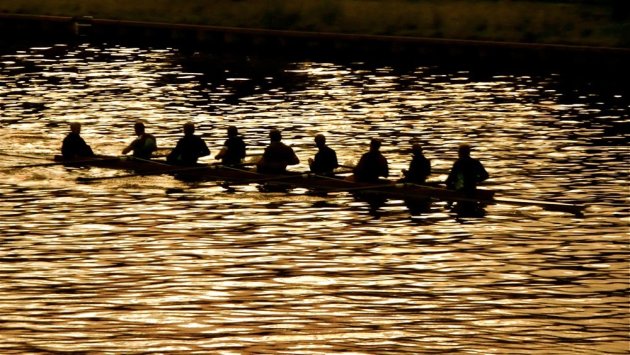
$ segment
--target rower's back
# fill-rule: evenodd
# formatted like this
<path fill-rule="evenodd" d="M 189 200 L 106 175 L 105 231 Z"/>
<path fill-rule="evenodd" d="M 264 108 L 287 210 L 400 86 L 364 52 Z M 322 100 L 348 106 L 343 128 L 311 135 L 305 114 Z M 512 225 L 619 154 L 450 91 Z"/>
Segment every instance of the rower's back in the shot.
<path fill-rule="evenodd" d="M 62 143 L 61 151 L 63 158 L 68 159 L 72 159 L 89 157 L 93 157 L 94 154 L 91 148 L 84 140 L 80 135 L 81 129 L 80 123 L 75 122 L 70 124 L 70 131 L 64 139 Z"/>
<path fill-rule="evenodd" d="M 388 160 L 380 153 L 381 139 L 372 139 L 370 143 L 370 149 L 367 153 L 363 154 L 357 165 L 354 169 L 354 180 L 358 182 L 378 182 L 380 177 L 388 178 Z"/>
<path fill-rule="evenodd" d="M 206 156 L 210 154 L 210 152 L 204 140 L 200 137 L 194 134 L 195 130 L 195 126 L 191 121 L 183 125 L 184 136 L 177 143 L 175 148 L 171 151 L 167 157 L 167 162 L 178 165 L 196 165 L 198 158 Z"/>
<path fill-rule="evenodd" d="M 286 173 L 286 169 L 288 165 L 296 165 L 300 163 L 299 159 L 292 148 L 281 142 L 282 137 L 280 131 L 276 129 L 274 129 L 269 132 L 270 143 L 266 148 L 261 159 L 260 160 L 257 165 L 257 171 L 261 173 L 278 174 Z"/>
<path fill-rule="evenodd" d="M 464 192 L 475 192 L 478 184 L 484 180 L 488 179 L 489 175 L 479 160 L 475 159 L 470 156 L 471 148 L 469 144 L 460 144 L 458 152 L 458 158 L 451 169 L 446 181 L 447 188 Z"/>
<path fill-rule="evenodd" d="M 339 166 L 337 157 L 336 153 L 333 149 L 326 145 L 326 137 L 322 134 L 317 134 L 315 137 L 315 143 L 318 148 L 318 152 L 315 154 L 314 158 L 308 160 L 309 164 L 310 171 L 316 174 L 327 176 L 334 176 L 334 170 Z"/>
<path fill-rule="evenodd" d="M 136 122 L 134 125 L 134 130 L 137 136 L 127 147 L 123 149 L 122 154 L 126 154 L 133 151 L 132 155 L 137 158 L 144 159 L 150 159 L 153 153 L 157 148 L 156 138 L 151 134 L 145 132 L 145 125 L 141 122 Z"/>
<path fill-rule="evenodd" d="M 221 163 L 224 165 L 231 166 L 239 165 L 246 156 L 246 145 L 242 137 L 238 133 L 237 127 L 233 126 L 229 126 L 227 130 L 227 135 L 228 137 L 219 153 L 215 157 L 215 159 L 221 159 Z"/>

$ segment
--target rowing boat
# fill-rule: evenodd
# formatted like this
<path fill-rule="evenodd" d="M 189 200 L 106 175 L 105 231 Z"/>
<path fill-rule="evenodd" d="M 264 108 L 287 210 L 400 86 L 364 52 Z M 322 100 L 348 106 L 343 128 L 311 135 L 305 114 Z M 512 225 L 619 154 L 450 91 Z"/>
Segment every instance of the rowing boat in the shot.
<path fill-rule="evenodd" d="M 232 167 L 219 164 L 201 164 L 190 166 L 180 166 L 168 164 L 164 161 L 139 159 L 129 156 L 121 157 L 97 157 L 93 159 L 64 159 L 56 156 L 55 160 L 67 166 L 81 167 L 86 166 L 134 171 L 130 176 L 173 174 L 184 180 L 220 180 L 232 185 L 257 183 L 280 186 L 298 186 L 322 192 L 345 192 L 362 191 L 406 198 L 423 197 L 433 197 L 445 200 L 489 200 L 493 198 L 494 191 L 479 189 L 475 195 L 465 195 L 451 190 L 411 184 L 395 183 L 384 180 L 374 183 L 356 182 L 346 178 L 325 176 L 309 173 L 288 172 L 284 174 L 264 174 L 242 167 Z M 120 175 L 102 178 L 79 178 L 79 181 L 87 182 L 120 177 Z"/>
<path fill-rule="evenodd" d="M 127 170 L 132 174 L 107 177 L 85 178 L 78 178 L 82 182 L 87 182 L 129 176 L 138 176 L 172 174 L 183 180 L 205 180 L 222 181 L 224 186 L 256 183 L 274 187 L 302 187 L 314 191 L 324 193 L 348 192 L 371 196 L 376 196 L 407 201 L 423 201 L 430 199 L 454 202 L 467 202 L 480 203 L 485 205 L 500 203 L 515 205 L 535 205 L 550 210 L 561 211 L 581 215 L 585 207 L 580 204 L 572 204 L 549 201 L 539 201 L 520 199 L 496 198 L 493 190 L 478 189 L 473 193 L 464 193 L 439 187 L 402 183 L 396 183 L 385 180 L 374 183 L 357 182 L 348 178 L 323 176 L 310 173 L 287 172 L 286 174 L 262 174 L 242 166 L 232 167 L 219 164 L 199 164 L 191 166 L 182 166 L 172 165 L 160 160 L 148 160 L 127 156 L 120 157 L 100 156 L 95 158 L 83 159 L 64 159 L 60 157 L 55 157 L 56 161 L 64 165 L 74 167 L 94 167 Z"/>

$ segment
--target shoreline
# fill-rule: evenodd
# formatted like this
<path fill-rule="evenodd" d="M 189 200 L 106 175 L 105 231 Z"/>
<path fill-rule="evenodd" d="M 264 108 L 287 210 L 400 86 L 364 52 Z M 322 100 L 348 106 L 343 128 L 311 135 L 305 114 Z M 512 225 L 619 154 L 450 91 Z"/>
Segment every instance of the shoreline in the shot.
<path fill-rule="evenodd" d="M 64 24 L 69 25 L 68 29 L 71 33 L 78 30 L 74 26 L 81 25 L 92 27 L 85 32 L 97 32 L 102 35 L 102 31 L 95 31 L 94 28 L 115 26 L 122 27 L 139 27 L 161 29 L 170 29 L 176 31 L 193 31 L 251 35 L 302 38 L 310 38 L 333 39 L 352 41 L 366 41 L 399 43 L 455 45 L 497 47 L 502 47 L 520 49 L 543 49 L 581 51 L 590 51 L 606 53 L 630 53 L 630 48 L 618 47 L 565 44 L 538 43 L 461 39 L 391 35 L 357 34 L 330 32 L 286 30 L 222 26 L 161 22 L 147 21 L 122 20 L 101 18 L 22 14 L 16 14 L 0 13 L 0 20 L 34 22 L 53 24 Z M 73 33 L 78 36 L 82 33 Z M 6 24 L 0 24 L 0 26 L 6 26 Z"/>
<path fill-rule="evenodd" d="M 218 1 L 196 0 L 182 0 L 174 2 L 170 0 L 57 0 L 53 1 L 33 0 L 0 0 L 0 12 L 8 14 L 23 14 L 79 17 L 86 16 L 101 19 L 162 23 L 204 25 L 233 28 L 265 29 L 337 33 L 496 41 L 515 43 L 543 43 L 630 48 L 630 3 L 626 0 L 425 0 L 302 0 L 296 1 L 274 0 L 222 0 Z"/>
<path fill-rule="evenodd" d="M 425 58 L 446 61 L 461 61 L 485 63 L 498 65 L 507 62 L 513 65 L 553 67 L 598 70 L 610 72 L 627 71 L 627 64 L 630 60 L 630 48 L 589 46 L 559 44 L 507 42 L 419 37 L 282 30 L 139 21 L 118 20 L 84 17 L 33 15 L 0 13 L 0 30 L 15 34 L 12 38 L 1 40 L 12 44 L 18 39 L 29 39 L 33 40 L 48 39 L 76 41 L 113 41 L 125 43 L 164 44 L 203 51 L 208 49 L 235 52 L 250 50 L 262 50 L 279 54 L 288 52 L 315 54 L 328 53 L 341 56 L 345 54 L 363 54 L 376 57 Z"/>

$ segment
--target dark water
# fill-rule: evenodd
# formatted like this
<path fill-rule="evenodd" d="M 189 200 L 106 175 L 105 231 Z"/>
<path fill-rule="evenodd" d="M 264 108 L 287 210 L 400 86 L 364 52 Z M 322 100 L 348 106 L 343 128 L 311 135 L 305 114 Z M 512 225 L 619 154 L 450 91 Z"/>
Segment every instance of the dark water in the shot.
<path fill-rule="evenodd" d="M 628 353 L 628 243 L 629 233 L 628 130 L 629 96 L 624 87 L 553 73 L 496 73 L 419 64 L 393 65 L 365 61 L 290 61 L 267 57 L 225 57 L 185 56 L 176 50 L 109 46 L 52 44 L 48 46 L 5 49 L 0 58 L 0 196 L 0 354 L 52 352 L 107 353 L 397 354 L 401 353 L 620 354 Z M 421 140 L 435 170 L 434 180 L 444 179 L 460 142 L 469 142 L 492 176 L 486 185 L 504 196 L 587 203 L 584 218 L 531 206 L 488 205 L 484 218 L 460 217 L 438 201 L 421 215 L 410 214 L 402 201 L 391 200 L 376 213 L 344 193 L 325 198 L 307 195 L 300 188 L 287 193 L 260 193 L 254 185 L 227 191 L 213 182 L 190 184 L 165 176 L 116 179 L 89 184 L 76 183 L 76 177 L 113 175 L 121 172 L 98 169 L 70 169 L 57 166 L 17 169 L 10 166 L 43 162 L 57 152 L 71 120 L 83 123 L 83 136 L 99 154 L 117 154 L 133 138 L 132 123 L 142 118 L 163 147 L 174 146 L 184 122 L 193 121 L 215 154 L 223 143 L 226 126 L 239 125 L 253 154 L 262 152 L 270 126 L 283 129 L 285 141 L 292 145 L 303 162 L 293 170 L 306 170 L 306 159 L 314 154 L 312 135 L 323 131 L 343 164 L 353 164 L 365 150 L 370 137 L 381 136 L 394 178 L 409 163 L 405 151 L 411 138 Z"/>

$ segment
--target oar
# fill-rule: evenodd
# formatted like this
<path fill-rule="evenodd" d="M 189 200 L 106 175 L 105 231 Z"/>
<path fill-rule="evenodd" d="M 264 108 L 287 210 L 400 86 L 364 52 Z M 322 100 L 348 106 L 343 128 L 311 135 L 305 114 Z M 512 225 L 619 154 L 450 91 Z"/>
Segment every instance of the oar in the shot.
<path fill-rule="evenodd" d="M 254 183 L 260 183 L 277 181 L 290 180 L 298 178 L 308 178 L 310 175 L 310 173 L 293 173 L 295 174 L 279 175 L 278 175 L 266 178 L 254 179 L 246 180 L 240 182 L 249 184 Z"/>
<path fill-rule="evenodd" d="M 525 206 L 529 206 L 531 205 L 540 207 L 546 210 L 564 212 L 571 213 L 577 216 L 583 216 L 583 210 L 587 207 L 582 204 L 574 204 L 564 203 L 552 201 L 544 201 L 523 199 L 505 198 L 494 198 L 492 201 L 495 203 L 499 203 L 511 205 Z"/>
<path fill-rule="evenodd" d="M 109 157 L 105 158 L 95 158 L 75 160 L 70 160 L 60 161 L 45 163 L 41 163 L 25 165 L 21 165 L 6 167 L 1 168 L 3 169 L 17 169 L 24 168 L 41 167 L 61 165 L 78 165 L 86 163 L 106 161 L 116 160 L 121 159 L 118 157 Z"/>
<path fill-rule="evenodd" d="M 264 177 L 253 179 L 244 179 L 239 180 L 239 184 L 246 184 L 267 182 L 284 180 L 298 178 L 304 178 L 308 177 L 311 173 L 307 172 L 303 173 L 294 172 L 296 173 L 283 174 L 279 174 L 271 176 Z M 232 166 L 221 166 L 225 169 L 243 172 L 247 170 L 240 169 Z M 260 173 L 250 172 L 253 173 L 258 174 Z M 259 175 L 264 175 L 263 173 Z"/>
<path fill-rule="evenodd" d="M 130 177 L 147 176 L 154 175 L 171 174 L 176 173 L 185 172 L 208 169 L 209 170 L 216 166 L 219 166 L 219 164 L 212 164 L 201 166 L 193 166 L 179 167 L 175 165 L 171 165 L 157 162 L 154 163 L 165 166 L 172 167 L 172 169 L 165 169 L 146 171 L 119 175 L 99 177 L 78 177 L 77 180 L 79 182 L 88 182 L 106 180 L 124 178 Z"/>
<path fill-rule="evenodd" d="M 379 190 L 385 188 L 394 188 L 398 186 L 394 183 L 389 182 L 391 183 L 386 183 L 370 185 L 344 188 L 328 189 L 327 192 L 353 192 L 360 191 L 375 190 Z M 347 181 L 345 180 L 339 179 L 339 180 L 343 181 Z"/>
<path fill-rule="evenodd" d="M 31 159 L 42 160 L 50 160 L 49 157 L 45 156 L 38 157 L 38 156 L 23 155 L 15 154 L 8 153 L 0 151 L 0 155 L 14 157 Z"/>
<path fill-rule="evenodd" d="M 434 175 L 448 174 L 450 170 L 445 168 L 443 169 L 438 169 L 432 168 L 431 174 Z M 350 171 L 348 172 L 353 172 L 356 166 L 355 165 L 347 164 L 340 164 L 339 167 L 349 169 Z"/>
<path fill-rule="evenodd" d="M 138 158 L 133 159 L 149 163 L 169 167 L 168 169 L 153 170 L 119 175 L 99 177 L 78 177 L 77 182 L 88 182 L 123 178 L 143 176 L 170 174 L 208 169 L 208 171 L 219 168 L 230 168 L 219 163 L 214 163 L 198 166 L 184 166 L 182 167 L 161 162 Z M 220 177 L 207 172 L 206 176 L 213 177 Z M 250 165 L 247 163 L 243 163 L 242 166 Z"/>
<path fill-rule="evenodd" d="M 156 160 L 146 159 L 134 156 L 125 156 L 129 159 L 145 163 L 158 165 L 165 166 L 173 166 L 173 165 L 166 162 L 158 161 Z"/>
<path fill-rule="evenodd" d="M 506 198 L 479 198 L 463 196 L 459 197 L 449 197 L 448 200 L 460 201 L 479 202 L 490 204 L 504 204 L 522 206 L 537 206 L 547 210 L 571 213 L 577 216 L 582 216 L 585 206 L 581 204 L 573 204 L 550 201 L 530 200 L 526 199 Z M 427 189 L 431 189 L 431 187 L 422 185 L 410 184 L 409 185 L 421 187 Z"/>

